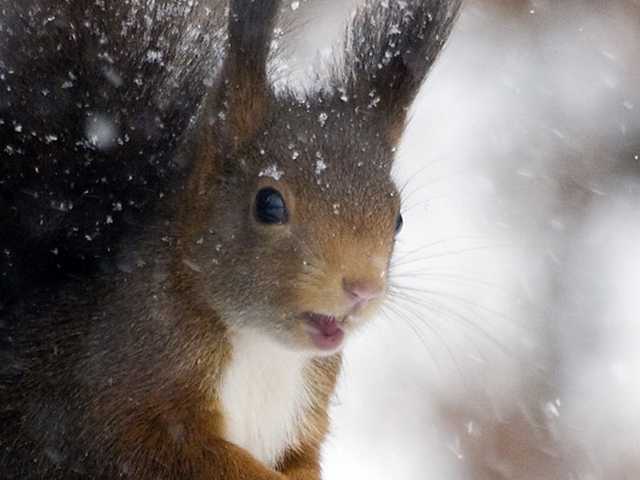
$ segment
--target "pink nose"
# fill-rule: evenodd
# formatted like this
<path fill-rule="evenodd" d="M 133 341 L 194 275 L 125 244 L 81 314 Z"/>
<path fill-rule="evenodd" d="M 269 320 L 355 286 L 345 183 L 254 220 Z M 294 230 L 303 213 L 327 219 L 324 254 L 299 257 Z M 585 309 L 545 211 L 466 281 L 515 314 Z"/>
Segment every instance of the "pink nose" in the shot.
<path fill-rule="evenodd" d="M 362 305 L 382 296 L 384 292 L 384 288 L 381 282 L 376 282 L 359 280 L 353 281 L 354 280 L 343 279 L 343 288 L 352 301 L 357 305 Z"/>

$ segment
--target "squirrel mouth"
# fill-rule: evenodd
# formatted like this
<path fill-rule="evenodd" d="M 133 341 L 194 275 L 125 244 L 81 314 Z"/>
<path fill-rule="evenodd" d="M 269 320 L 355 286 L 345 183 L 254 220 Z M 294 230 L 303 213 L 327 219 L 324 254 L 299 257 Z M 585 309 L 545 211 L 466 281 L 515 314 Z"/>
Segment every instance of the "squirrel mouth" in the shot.
<path fill-rule="evenodd" d="M 305 321 L 305 328 L 309 335 L 313 343 L 318 349 L 326 351 L 334 350 L 341 346 L 343 341 L 345 332 L 341 325 L 342 321 L 333 316 L 324 315 L 311 312 L 307 312 L 302 315 Z"/>

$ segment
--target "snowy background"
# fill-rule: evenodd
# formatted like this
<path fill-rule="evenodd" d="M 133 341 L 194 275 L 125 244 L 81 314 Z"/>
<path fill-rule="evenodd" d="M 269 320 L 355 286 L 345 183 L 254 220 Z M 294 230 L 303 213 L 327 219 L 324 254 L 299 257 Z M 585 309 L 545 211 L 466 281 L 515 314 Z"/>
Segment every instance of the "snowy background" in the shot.
<path fill-rule="evenodd" d="M 640 479 L 640 190 L 640 3 L 636 0 L 469 0 L 450 42 L 415 105 L 412 122 L 402 144 L 396 174 L 405 196 L 405 229 L 401 235 L 393 271 L 397 287 L 381 317 L 349 346 L 342 383 L 333 410 L 333 433 L 325 449 L 324 466 L 326 480 L 355 479 L 546 479 Z M 299 42 L 288 63 L 293 78 L 303 78 L 312 58 L 337 36 L 352 7 L 353 1 L 293 2 L 291 8 L 310 20 L 297 33 Z"/>

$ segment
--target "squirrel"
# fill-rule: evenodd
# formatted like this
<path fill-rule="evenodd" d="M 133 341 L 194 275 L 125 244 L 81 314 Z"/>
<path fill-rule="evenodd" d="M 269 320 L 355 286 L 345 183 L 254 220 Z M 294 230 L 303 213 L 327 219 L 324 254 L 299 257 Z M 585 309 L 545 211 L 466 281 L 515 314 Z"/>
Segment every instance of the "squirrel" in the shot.
<path fill-rule="evenodd" d="M 331 70 L 331 85 L 314 92 L 274 91 L 267 68 L 280 2 L 276 0 L 230 0 L 227 17 L 227 35 L 221 68 L 206 92 L 187 92 L 185 101 L 173 99 L 180 112 L 192 111 L 193 122 L 186 115 L 158 143 L 169 142 L 168 154 L 188 165 L 168 211 L 145 220 L 138 232 L 117 236 L 116 268 L 77 275 L 62 284 L 48 281 L 0 313 L 0 470 L 6 479 L 198 479 L 319 480 L 320 450 L 329 427 L 328 406 L 339 374 L 343 344 L 384 302 L 390 260 L 402 221 L 399 192 L 391 177 L 393 158 L 407 121 L 407 113 L 425 77 L 449 35 L 461 0 L 367 0 L 357 11 L 347 31 L 342 65 Z M 75 27 L 115 28 L 97 35 L 120 36 L 122 9 L 137 9 L 133 18 L 145 20 L 145 8 L 171 11 L 172 1 L 119 2 L 116 8 L 99 1 L 33 1 L 25 5 L 46 5 L 66 15 L 60 38 L 76 38 Z M 185 63 L 185 79 L 202 79 L 206 69 Z M 166 41 L 173 42 L 180 35 L 162 20 L 160 26 L 169 30 Z M 179 30 L 207 9 L 199 10 L 176 26 Z M 151 189 L 165 181 L 161 175 L 152 175 Z M 49 19 L 43 7 L 35 17 Z M 196 62 L 213 63 L 199 56 Z"/>

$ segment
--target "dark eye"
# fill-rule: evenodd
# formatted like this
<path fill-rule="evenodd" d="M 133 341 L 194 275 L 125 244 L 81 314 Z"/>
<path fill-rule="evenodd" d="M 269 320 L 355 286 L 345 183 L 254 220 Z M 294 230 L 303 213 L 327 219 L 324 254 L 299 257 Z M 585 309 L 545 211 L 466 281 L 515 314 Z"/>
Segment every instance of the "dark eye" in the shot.
<path fill-rule="evenodd" d="M 268 187 L 259 190 L 256 196 L 255 207 L 255 216 L 258 221 L 265 224 L 283 224 L 288 222 L 288 212 L 282 194 L 273 188 Z"/>
<path fill-rule="evenodd" d="M 404 222 L 402 214 L 399 213 L 396 220 L 395 231 L 397 235 L 400 231 L 401 231 L 404 224 Z"/>

